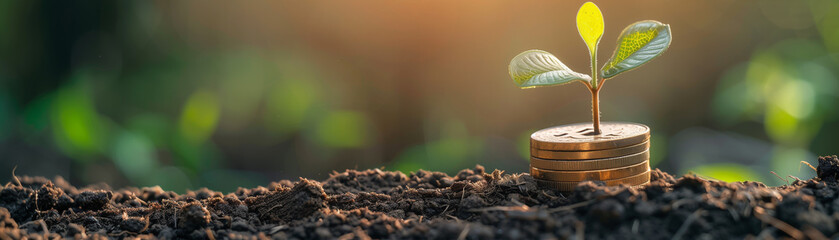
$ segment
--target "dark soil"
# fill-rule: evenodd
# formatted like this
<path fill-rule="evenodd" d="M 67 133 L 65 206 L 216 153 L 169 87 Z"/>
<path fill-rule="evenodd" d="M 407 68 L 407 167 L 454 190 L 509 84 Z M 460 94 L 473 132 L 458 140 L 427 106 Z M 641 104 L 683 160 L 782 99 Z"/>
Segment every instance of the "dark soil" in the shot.
<path fill-rule="evenodd" d="M 687 175 L 677 179 L 662 171 L 654 170 L 650 184 L 637 190 L 626 186 L 606 187 L 594 182 L 582 182 L 571 194 L 538 188 L 529 174 L 505 174 L 501 171 L 486 172 L 482 166 L 463 170 L 454 177 L 438 172 L 419 171 L 410 175 L 378 170 L 336 172 L 323 182 L 304 179 L 294 182 L 286 180 L 251 189 L 242 189 L 226 194 L 203 189 L 180 195 L 158 188 L 131 188 L 113 191 L 101 187 L 76 189 L 59 177 L 51 181 L 40 177 L 24 177 L 6 184 L 0 191 L 0 239 L 79 237 L 86 238 L 245 239 L 261 238 L 330 239 L 410 238 L 415 239 L 583 239 L 713 239 L 774 238 L 823 239 L 839 237 L 839 183 L 839 158 L 833 156 L 820 158 L 816 179 L 797 180 L 786 186 L 768 187 L 758 182 L 742 182 L 726 183 Z"/>

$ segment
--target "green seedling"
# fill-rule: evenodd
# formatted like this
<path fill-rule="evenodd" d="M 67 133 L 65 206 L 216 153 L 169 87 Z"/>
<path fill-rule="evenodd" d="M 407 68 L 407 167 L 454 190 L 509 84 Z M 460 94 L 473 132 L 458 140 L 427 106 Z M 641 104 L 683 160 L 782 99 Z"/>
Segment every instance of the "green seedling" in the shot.
<path fill-rule="evenodd" d="M 597 52 L 599 43 L 604 31 L 604 20 L 600 10 L 593 2 L 587 2 L 582 5 L 577 14 L 576 21 L 578 32 L 588 47 L 591 63 L 591 76 L 573 71 L 561 62 L 557 57 L 543 50 L 530 50 L 520 53 L 511 60 L 509 67 L 509 73 L 516 85 L 523 89 L 566 84 L 576 81 L 583 83 L 590 90 L 592 97 L 593 133 L 597 135 L 601 133 L 600 128 L 599 93 L 606 81 L 621 73 L 636 68 L 660 55 L 669 47 L 671 40 L 671 33 L 669 25 L 651 20 L 640 21 L 630 25 L 623 30 L 617 40 L 618 45 L 612 56 L 601 69 L 597 72 Z"/>

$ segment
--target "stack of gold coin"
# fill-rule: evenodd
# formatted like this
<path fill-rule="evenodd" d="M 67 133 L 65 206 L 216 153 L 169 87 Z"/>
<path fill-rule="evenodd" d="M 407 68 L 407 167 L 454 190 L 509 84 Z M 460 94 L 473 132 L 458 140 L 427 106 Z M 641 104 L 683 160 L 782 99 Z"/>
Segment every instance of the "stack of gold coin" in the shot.
<path fill-rule="evenodd" d="M 540 186 L 563 191 L 572 191 L 577 184 L 583 181 L 600 181 L 610 186 L 625 184 L 632 186 L 639 186 L 649 182 L 650 177 L 649 156 L 649 144 L 650 128 L 644 125 L 631 123 L 603 122 L 601 126 L 601 134 L 594 134 L 592 123 L 584 123 L 565 125 L 539 130 L 531 135 L 531 157 L 530 172 Z"/>

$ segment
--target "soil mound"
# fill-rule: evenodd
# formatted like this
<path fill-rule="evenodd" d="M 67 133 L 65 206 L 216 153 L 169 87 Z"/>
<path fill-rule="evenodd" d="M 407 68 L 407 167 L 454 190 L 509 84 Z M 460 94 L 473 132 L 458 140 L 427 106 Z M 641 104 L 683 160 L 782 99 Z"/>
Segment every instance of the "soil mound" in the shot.
<path fill-rule="evenodd" d="M 758 182 L 723 182 L 687 175 L 678 179 L 657 169 L 653 171 L 650 184 L 637 189 L 624 186 L 608 187 L 596 182 L 582 182 L 570 194 L 537 188 L 532 177 L 522 173 L 506 174 L 499 170 L 488 172 L 481 166 L 463 170 L 454 176 L 421 170 L 409 175 L 376 169 L 360 171 L 335 172 L 323 182 L 304 179 L 294 182 L 286 180 L 251 189 L 240 189 L 230 194 L 203 189 L 180 195 L 157 187 L 109 190 L 107 186 L 76 188 L 60 178 L 50 180 L 40 177 L 23 177 L 0 188 L 0 239 L 43 238 L 122 238 L 129 237 L 179 239 L 244 239 L 263 238 L 340 239 L 401 238 L 424 239 L 535 239 L 583 239 L 714 239 L 783 237 L 820 239 L 837 238 L 839 215 L 839 158 L 831 156 L 819 158 L 818 177 L 808 180 L 798 180 L 782 187 L 768 187 Z"/>

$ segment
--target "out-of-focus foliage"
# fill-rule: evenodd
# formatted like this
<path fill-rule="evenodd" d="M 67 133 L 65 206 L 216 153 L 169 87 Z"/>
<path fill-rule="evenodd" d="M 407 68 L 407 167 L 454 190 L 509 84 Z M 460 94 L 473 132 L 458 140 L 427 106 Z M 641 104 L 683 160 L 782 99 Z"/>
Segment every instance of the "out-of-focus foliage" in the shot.
<path fill-rule="evenodd" d="M 50 113 L 52 121 L 52 129 L 58 146 L 67 154 L 74 157 L 79 160 L 90 160 L 94 154 L 102 153 L 105 149 L 104 145 L 107 141 L 109 130 L 106 121 L 100 117 L 94 108 L 93 101 L 85 85 L 87 82 L 82 75 L 75 75 L 76 79 L 70 80 L 70 86 L 57 90 L 52 99 L 52 105 Z"/>
<path fill-rule="evenodd" d="M 303 76 L 294 76 L 285 79 L 271 88 L 270 96 L 266 99 L 267 111 L 266 117 L 267 127 L 280 134 L 289 134 L 301 129 L 308 120 L 312 119 L 321 96 L 318 91 L 319 86 L 316 85 Z"/>
<path fill-rule="evenodd" d="M 367 143 L 369 128 L 364 115 L 355 112 L 347 111 L 338 111 L 336 112 L 330 112 L 317 123 L 316 133 L 315 133 L 317 141 L 326 147 L 335 148 L 355 148 L 362 147 Z"/>
<path fill-rule="evenodd" d="M 728 182 L 741 181 L 755 181 L 759 182 L 762 181 L 761 177 L 749 168 L 738 164 L 730 163 L 721 163 L 719 164 L 709 164 L 700 166 L 693 169 L 692 171 L 700 176 L 709 177 L 719 180 Z"/>
<path fill-rule="evenodd" d="M 437 168 L 446 169 L 459 169 L 471 167 L 475 164 L 481 164 L 481 153 L 486 150 L 483 140 L 477 137 L 469 136 L 465 127 L 462 123 L 454 122 L 448 122 L 439 131 L 439 139 L 430 139 L 427 143 L 409 148 L 403 151 L 399 155 L 395 160 L 395 169 L 406 173 L 419 169 Z"/>
<path fill-rule="evenodd" d="M 383 167 L 408 172 L 423 169 L 452 173 L 478 164 L 511 172 L 527 172 L 530 132 L 555 125 L 589 121 L 589 94 L 573 87 L 523 92 L 511 87 L 502 68 L 513 54 L 537 47 L 558 54 L 567 68 L 580 69 L 590 65 L 589 52 L 577 47 L 581 38 L 572 32 L 579 2 L 489 2 L 478 5 L 455 1 L 387 2 L 362 0 L 350 2 L 283 1 L 238 3 L 195 1 L 161 2 L 83 1 L 0 1 L 0 171 L 8 181 L 14 166 L 18 175 L 64 176 L 76 185 L 106 182 L 114 186 L 157 186 L 181 192 L 202 187 L 226 191 L 300 177 L 324 179 L 334 170 Z M 657 62 L 621 76 L 633 81 L 614 81 L 602 93 L 603 121 L 640 122 L 652 127 L 651 164 L 673 173 L 693 172 L 723 180 L 760 180 L 775 184 L 786 184 L 768 172 L 805 178 L 814 174 L 808 167 L 801 167 L 800 160 L 814 163 L 815 155 L 838 154 L 834 140 L 839 131 L 837 77 L 839 73 L 839 3 L 822 0 L 798 1 L 768 1 L 750 2 L 724 1 L 662 2 L 597 2 L 615 23 L 655 18 L 678 29 L 678 41 Z M 616 38 L 623 25 L 602 25 L 601 31 Z M 749 168 L 751 175 L 728 178 Z"/>
<path fill-rule="evenodd" d="M 199 144 L 205 141 L 215 130 L 220 112 L 217 99 L 212 93 L 203 90 L 199 90 L 191 95 L 188 99 L 185 105 L 179 121 L 179 132 L 183 138 L 191 143 Z"/>
<path fill-rule="evenodd" d="M 143 184 L 147 184 L 146 177 L 158 168 L 158 162 L 153 143 L 147 138 L 139 134 L 128 131 L 123 131 L 115 138 L 111 152 L 115 165 L 131 180 Z"/>
<path fill-rule="evenodd" d="M 836 109 L 839 100 L 837 76 L 839 64 L 833 50 L 838 42 L 833 36 L 835 31 L 824 28 L 838 24 L 835 18 L 839 12 L 839 4 L 828 1 L 809 1 L 809 9 L 813 15 L 811 20 L 806 19 L 802 21 L 804 26 L 811 25 L 819 35 L 802 37 L 790 37 L 773 42 L 769 45 L 756 47 L 748 60 L 733 66 L 724 74 L 718 84 L 713 103 L 713 116 L 717 123 L 726 128 L 735 129 L 750 125 L 762 125 L 765 136 L 773 144 L 772 151 L 759 162 L 765 165 L 782 177 L 793 176 L 804 178 L 816 175 L 810 168 L 802 169 L 800 161 L 806 161 L 815 164 L 815 155 L 835 154 L 836 148 L 826 143 L 829 137 L 838 134 L 835 128 L 827 126 L 836 124 L 838 115 Z M 779 179 L 769 178 L 776 184 L 787 183 Z M 783 8 L 787 3 L 783 3 L 776 6 Z"/>
<path fill-rule="evenodd" d="M 725 75 L 720 83 L 720 93 L 714 101 L 715 113 L 723 124 L 732 124 L 738 121 L 754 121 L 763 122 L 767 134 L 773 141 L 799 147 L 807 146 L 821 127 L 826 117 L 835 117 L 836 94 L 837 84 L 833 71 L 828 70 L 837 63 L 825 54 L 826 50 L 815 42 L 804 40 L 787 40 L 778 43 L 771 47 L 757 52 L 746 65 L 735 67 Z"/>
<path fill-rule="evenodd" d="M 650 139 L 650 149 L 655 150 L 650 152 L 650 157 L 649 161 L 652 168 L 656 167 L 663 162 L 665 157 L 667 154 L 668 145 L 667 144 L 667 139 L 666 135 L 659 133 L 652 133 Z"/>

